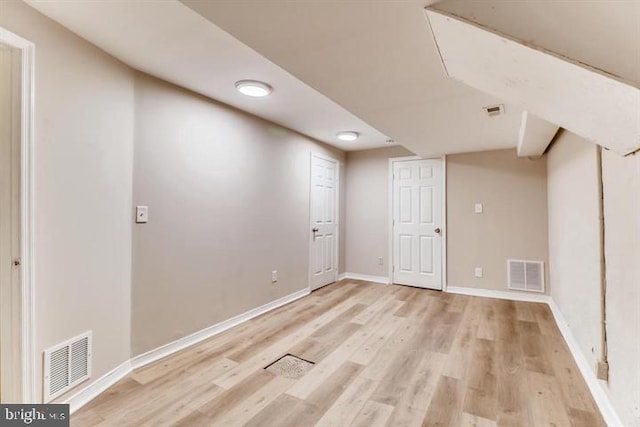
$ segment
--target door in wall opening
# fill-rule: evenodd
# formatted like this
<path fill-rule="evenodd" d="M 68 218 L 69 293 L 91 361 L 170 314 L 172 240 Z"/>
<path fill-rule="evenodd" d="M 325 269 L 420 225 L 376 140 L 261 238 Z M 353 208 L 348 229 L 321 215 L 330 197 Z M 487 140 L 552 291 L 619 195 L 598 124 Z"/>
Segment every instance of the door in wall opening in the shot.
<path fill-rule="evenodd" d="M 439 290 L 442 288 L 443 252 L 443 160 L 439 158 L 399 161 L 393 162 L 392 209 L 392 283 Z"/>
<path fill-rule="evenodd" d="M 21 337 L 19 304 L 21 300 L 20 265 L 20 171 L 20 83 L 19 74 L 20 52 L 16 49 L 0 43 L 0 403 L 15 403 L 21 401 L 20 353 Z"/>
<path fill-rule="evenodd" d="M 313 290 L 336 281 L 338 274 L 338 169 L 339 163 L 334 159 L 315 153 L 311 155 L 310 218 L 310 288 Z"/>

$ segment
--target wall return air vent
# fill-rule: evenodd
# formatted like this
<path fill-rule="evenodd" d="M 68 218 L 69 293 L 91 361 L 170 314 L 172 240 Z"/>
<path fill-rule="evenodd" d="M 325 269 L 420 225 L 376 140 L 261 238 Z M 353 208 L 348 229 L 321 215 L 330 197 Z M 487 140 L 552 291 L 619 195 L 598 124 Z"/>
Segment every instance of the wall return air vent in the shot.
<path fill-rule="evenodd" d="M 540 292 L 544 292 L 544 263 L 539 261 L 511 260 L 507 260 L 508 274 L 508 288 L 514 290 Z"/>
<path fill-rule="evenodd" d="M 44 351 L 44 368 L 43 384 L 44 403 L 48 402 L 89 378 L 91 374 L 91 341 L 92 335 L 90 331 L 62 343 L 49 348 Z"/>

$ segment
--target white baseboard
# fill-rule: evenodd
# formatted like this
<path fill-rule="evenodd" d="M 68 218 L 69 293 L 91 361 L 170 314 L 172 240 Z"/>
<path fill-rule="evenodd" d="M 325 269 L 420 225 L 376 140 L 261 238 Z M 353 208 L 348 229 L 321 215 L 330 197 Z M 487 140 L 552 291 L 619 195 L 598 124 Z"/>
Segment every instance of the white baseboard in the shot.
<path fill-rule="evenodd" d="M 389 284 L 390 282 L 389 277 L 379 276 L 368 275 L 353 273 L 346 272 L 339 275 L 337 280 L 348 279 L 360 280 L 378 283 Z"/>
<path fill-rule="evenodd" d="M 598 380 L 593 369 L 581 349 L 562 313 L 553 299 L 550 299 L 548 304 L 551 310 L 560 331 L 571 352 L 576 363 L 591 392 L 594 399 L 604 419 L 605 423 L 609 426 L 621 426 L 623 425 L 613 406 L 605 389 L 605 382 Z"/>
<path fill-rule="evenodd" d="M 163 358 L 216 335 L 253 318 L 308 295 L 311 291 L 306 288 L 276 300 L 219 323 L 135 357 L 125 362 L 71 397 L 64 402 L 70 404 L 70 413 L 73 413 L 130 373 L 131 371 Z"/>
<path fill-rule="evenodd" d="M 131 372 L 136 369 L 177 352 L 258 316 L 309 294 L 309 289 L 303 289 L 296 292 L 227 320 L 170 343 L 126 361 L 82 390 L 66 400 L 72 414 Z M 581 373 L 584 378 L 605 421 L 610 426 L 623 426 L 604 388 L 604 382 L 597 379 L 586 358 L 582 352 L 559 308 L 550 296 L 546 295 L 449 286 L 445 292 L 518 301 L 539 302 L 548 304 L 553 314 L 557 324 L 565 340 Z M 388 284 L 389 280 L 385 277 L 346 273 L 338 275 L 338 280 L 347 279 L 355 279 Z"/>
<path fill-rule="evenodd" d="M 229 319 L 162 346 L 135 357 L 131 360 L 132 368 L 136 369 L 165 357 L 227 330 L 260 315 L 310 294 L 309 288 L 306 288 L 301 290 Z"/>
<path fill-rule="evenodd" d="M 475 288 L 464 287 L 448 286 L 444 292 L 459 294 L 474 296 L 503 299 L 516 301 L 535 302 L 549 303 L 551 297 L 547 295 L 543 294 L 509 291 L 492 290 Z"/>
<path fill-rule="evenodd" d="M 130 360 L 127 360 L 120 365 L 91 384 L 82 390 L 70 397 L 64 402 L 70 405 L 70 413 L 72 414 L 86 404 L 102 393 L 114 384 L 119 381 L 131 372 L 132 368 Z"/>
<path fill-rule="evenodd" d="M 598 407 L 607 425 L 614 427 L 623 425 L 612 404 L 605 389 L 605 383 L 597 379 L 593 370 L 573 335 L 569 326 L 556 303 L 549 295 L 539 294 L 523 293 L 508 291 L 489 290 L 463 287 L 447 287 L 446 292 L 475 296 L 495 298 L 518 301 L 537 302 L 546 303 L 549 307 L 554 317 L 560 331 L 582 375 L 585 380 Z"/>

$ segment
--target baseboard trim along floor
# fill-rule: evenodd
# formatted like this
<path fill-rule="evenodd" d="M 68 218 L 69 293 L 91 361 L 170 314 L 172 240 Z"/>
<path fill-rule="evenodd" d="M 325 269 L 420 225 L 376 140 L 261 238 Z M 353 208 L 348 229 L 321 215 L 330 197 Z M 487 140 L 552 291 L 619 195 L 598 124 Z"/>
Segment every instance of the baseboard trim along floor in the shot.
<path fill-rule="evenodd" d="M 503 299 L 507 300 L 544 303 L 548 305 L 553 315 L 557 325 L 597 405 L 604 419 L 608 426 L 623 426 L 606 392 L 606 382 L 598 380 L 593 369 L 589 364 L 588 360 L 580 348 L 567 322 L 559 308 L 551 296 L 542 294 L 522 293 L 514 291 L 504 291 L 480 289 L 465 287 L 454 287 L 450 286 L 446 288 L 446 292 L 467 295 Z"/>
<path fill-rule="evenodd" d="M 155 349 L 124 362 L 119 366 L 74 395 L 65 402 L 70 404 L 70 412 L 73 413 L 131 372 L 133 370 L 149 364 L 216 335 L 253 318 L 308 295 L 310 289 L 303 289 L 259 307 Z M 566 321 L 559 308 L 549 295 L 513 292 L 449 286 L 445 292 L 467 295 L 519 301 L 544 303 L 548 305 L 576 363 L 589 388 L 594 399 L 606 423 L 610 426 L 618 426 L 622 424 L 605 390 L 605 383 L 597 379 L 586 358 L 580 349 Z M 338 276 L 339 280 L 348 279 L 361 280 L 389 284 L 389 277 L 375 276 L 348 273 L 344 273 Z"/>
<path fill-rule="evenodd" d="M 377 276 L 361 274 L 353 273 L 346 272 L 339 275 L 337 280 L 349 279 L 367 281 L 376 283 L 389 284 L 390 282 L 389 277 L 381 276 Z"/>
<path fill-rule="evenodd" d="M 123 378 L 132 371 L 175 353 L 209 338 L 256 317 L 310 294 L 310 290 L 305 288 L 224 321 L 211 326 L 167 344 L 135 357 L 124 362 L 119 366 L 77 393 L 64 402 L 70 404 L 70 413 L 72 414 L 100 394 Z"/>

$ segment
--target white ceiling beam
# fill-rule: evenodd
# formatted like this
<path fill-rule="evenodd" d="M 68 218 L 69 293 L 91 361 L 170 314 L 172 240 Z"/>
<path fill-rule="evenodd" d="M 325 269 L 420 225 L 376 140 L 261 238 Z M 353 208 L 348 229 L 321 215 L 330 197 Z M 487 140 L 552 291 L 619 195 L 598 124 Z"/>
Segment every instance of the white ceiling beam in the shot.
<path fill-rule="evenodd" d="M 559 129 L 558 125 L 546 121 L 524 110 L 522 116 L 517 148 L 517 155 L 520 157 L 537 157 L 543 155 L 549 145 Z"/>
<path fill-rule="evenodd" d="M 451 77 L 472 87 L 515 104 L 543 119 L 558 125 L 620 154 L 625 155 L 640 149 L 640 89 L 634 84 L 583 64 L 542 49 L 522 43 L 509 37 L 451 14 L 427 8 L 426 12 L 446 73 Z"/>

